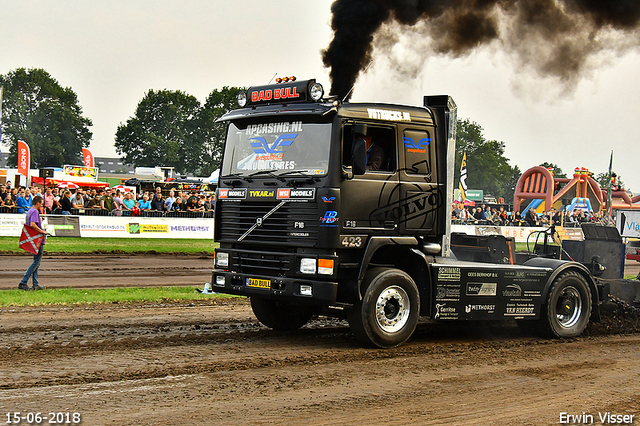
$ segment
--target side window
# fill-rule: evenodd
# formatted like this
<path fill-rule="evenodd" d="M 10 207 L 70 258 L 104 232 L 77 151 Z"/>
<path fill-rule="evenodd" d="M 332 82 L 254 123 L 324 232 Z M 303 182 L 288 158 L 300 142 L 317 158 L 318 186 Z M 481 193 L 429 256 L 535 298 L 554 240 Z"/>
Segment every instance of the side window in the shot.
<path fill-rule="evenodd" d="M 367 172 L 394 172 L 396 169 L 396 151 L 395 147 L 396 133 L 394 129 L 389 127 L 367 124 L 367 137 L 370 138 L 370 145 L 367 151 Z M 353 139 L 353 124 L 348 124 L 343 127 L 343 166 L 351 166 L 351 147 Z"/>
<path fill-rule="evenodd" d="M 432 138 L 428 131 L 421 130 L 404 130 L 403 140 L 405 157 L 406 174 L 410 174 L 431 175 L 431 150 Z"/>

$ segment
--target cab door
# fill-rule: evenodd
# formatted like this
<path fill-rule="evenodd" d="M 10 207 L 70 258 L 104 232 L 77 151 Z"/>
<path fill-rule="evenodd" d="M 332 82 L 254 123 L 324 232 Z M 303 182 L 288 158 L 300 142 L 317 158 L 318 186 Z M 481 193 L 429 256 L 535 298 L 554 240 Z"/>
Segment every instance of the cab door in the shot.
<path fill-rule="evenodd" d="M 367 124 L 367 136 L 371 137 L 373 143 L 383 149 L 385 158 L 379 170 L 368 170 L 362 175 L 356 175 L 343 181 L 341 187 L 340 217 L 346 233 L 362 233 L 378 235 L 397 235 L 398 202 L 400 195 L 397 162 L 397 126 L 370 122 L 361 122 Z M 343 148 L 342 158 L 343 170 L 351 170 L 351 145 L 353 141 L 353 126 L 361 121 L 351 121 L 343 126 L 342 138 Z"/>

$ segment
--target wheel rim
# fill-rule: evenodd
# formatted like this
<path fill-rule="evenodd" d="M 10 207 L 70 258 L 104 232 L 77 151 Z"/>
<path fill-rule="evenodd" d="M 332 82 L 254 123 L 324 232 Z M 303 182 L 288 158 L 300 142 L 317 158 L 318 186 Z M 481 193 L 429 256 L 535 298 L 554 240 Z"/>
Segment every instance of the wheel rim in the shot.
<path fill-rule="evenodd" d="M 409 319 L 410 307 L 410 300 L 408 294 L 403 288 L 396 286 L 391 286 L 382 291 L 378 297 L 376 303 L 376 320 L 381 329 L 387 332 L 391 333 L 400 331 L 405 325 Z"/>
<path fill-rule="evenodd" d="M 578 323 L 581 317 L 582 307 L 582 299 L 579 291 L 575 287 L 569 286 L 564 288 L 560 294 L 556 306 L 556 317 L 560 326 L 567 328 L 572 327 Z"/>

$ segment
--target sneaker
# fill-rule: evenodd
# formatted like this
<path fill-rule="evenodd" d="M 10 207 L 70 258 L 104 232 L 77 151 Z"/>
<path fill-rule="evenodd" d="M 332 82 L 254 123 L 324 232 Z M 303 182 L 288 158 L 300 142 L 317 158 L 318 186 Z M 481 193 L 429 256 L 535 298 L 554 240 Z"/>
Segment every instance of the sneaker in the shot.
<path fill-rule="evenodd" d="M 37 290 L 45 290 L 45 287 L 38 285 L 34 285 L 32 289 L 32 290 L 36 291 Z"/>
<path fill-rule="evenodd" d="M 31 290 L 30 287 L 26 284 L 24 284 L 20 283 L 18 287 L 19 291 L 20 290 L 28 291 Z"/>

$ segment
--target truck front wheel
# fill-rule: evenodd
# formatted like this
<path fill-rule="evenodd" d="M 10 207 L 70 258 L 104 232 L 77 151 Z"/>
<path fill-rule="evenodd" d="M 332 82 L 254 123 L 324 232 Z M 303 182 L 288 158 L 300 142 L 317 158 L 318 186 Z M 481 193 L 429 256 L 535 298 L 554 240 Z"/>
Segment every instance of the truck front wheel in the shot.
<path fill-rule="evenodd" d="M 355 337 L 363 343 L 383 348 L 391 348 L 399 346 L 409 338 L 414 331 L 418 321 L 420 301 L 417 286 L 409 275 L 398 269 L 375 268 L 368 271 L 364 278 L 365 291 L 362 300 L 356 304 L 348 313 L 349 325 Z"/>
<path fill-rule="evenodd" d="M 580 274 L 574 271 L 568 271 L 563 273 L 556 279 L 549 292 L 546 304 L 542 313 L 542 323 L 545 333 L 551 337 L 568 338 L 574 337 L 579 335 L 583 332 L 587 325 L 591 314 L 592 305 L 591 294 L 587 283 L 584 277 Z"/>
<path fill-rule="evenodd" d="M 307 307 L 272 300 L 255 296 L 251 298 L 251 306 L 254 314 L 259 321 L 264 325 L 275 330 L 294 330 L 298 329 L 306 324 L 314 314 L 314 310 Z"/>

